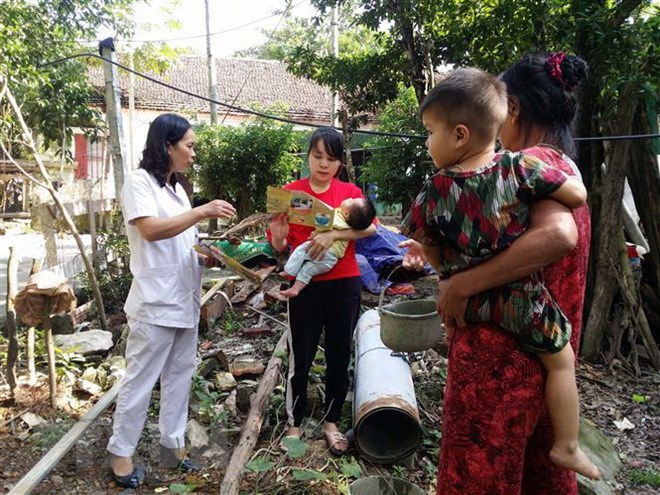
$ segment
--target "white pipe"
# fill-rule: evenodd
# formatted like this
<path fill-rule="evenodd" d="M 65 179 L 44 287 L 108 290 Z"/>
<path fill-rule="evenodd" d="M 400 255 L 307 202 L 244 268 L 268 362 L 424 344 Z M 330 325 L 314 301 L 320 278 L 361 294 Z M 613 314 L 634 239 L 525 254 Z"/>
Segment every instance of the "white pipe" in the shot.
<path fill-rule="evenodd" d="M 375 463 L 393 463 L 406 458 L 413 454 L 421 443 L 422 435 L 419 416 L 410 367 L 405 359 L 385 346 L 380 339 L 380 318 L 377 310 L 369 310 L 362 315 L 357 324 L 355 334 L 356 348 L 354 410 L 353 419 L 355 444 L 364 457 Z"/>

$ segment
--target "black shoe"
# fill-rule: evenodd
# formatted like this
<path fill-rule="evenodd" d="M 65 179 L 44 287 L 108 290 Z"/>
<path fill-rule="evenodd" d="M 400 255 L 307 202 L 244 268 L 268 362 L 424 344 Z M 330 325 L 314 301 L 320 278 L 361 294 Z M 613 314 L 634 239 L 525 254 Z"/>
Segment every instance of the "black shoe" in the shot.
<path fill-rule="evenodd" d="M 146 472 L 144 468 L 140 466 L 135 466 L 131 474 L 120 476 L 113 472 L 113 479 L 117 485 L 123 488 L 131 488 L 135 489 L 139 487 L 144 480 Z"/>

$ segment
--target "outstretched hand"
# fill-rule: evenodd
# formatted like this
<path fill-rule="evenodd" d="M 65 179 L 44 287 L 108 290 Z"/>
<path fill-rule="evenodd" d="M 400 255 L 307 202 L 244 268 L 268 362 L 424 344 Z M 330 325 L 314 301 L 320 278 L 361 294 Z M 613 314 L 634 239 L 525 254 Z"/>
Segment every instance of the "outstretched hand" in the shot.
<path fill-rule="evenodd" d="M 421 271 L 426 263 L 426 258 L 423 251 L 422 246 L 419 242 L 411 239 L 400 242 L 398 246 L 399 247 L 407 250 L 403 256 L 402 265 L 405 269 L 410 270 Z"/>
<path fill-rule="evenodd" d="M 229 202 L 222 200 L 215 199 L 201 206 L 200 207 L 205 218 L 230 218 L 236 214 L 236 210 Z"/>

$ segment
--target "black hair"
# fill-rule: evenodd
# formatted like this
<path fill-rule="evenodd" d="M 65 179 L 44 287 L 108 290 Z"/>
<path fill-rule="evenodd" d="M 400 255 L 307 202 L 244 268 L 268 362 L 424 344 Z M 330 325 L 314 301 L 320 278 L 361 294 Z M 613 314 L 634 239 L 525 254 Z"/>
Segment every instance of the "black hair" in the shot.
<path fill-rule="evenodd" d="M 311 136 L 309 146 L 307 152 L 308 157 L 316 147 L 319 141 L 323 142 L 326 151 L 331 158 L 338 160 L 342 163 L 334 177 L 338 177 L 341 172 L 343 167 L 344 149 L 343 137 L 334 127 L 327 126 L 317 128 Z"/>
<path fill-rule="evenodd" d="M 175 114 L 167 113 L 159 116 L 151 123 L 148 132 L 145 145 L 139 167 L 144 169 L 155 177 L 161 187 L 164 187 L 166 183 L 166 177 L 170 168 L 170 160 L 168 152 L 168 145 L 174 146 L 186 133 L 191 128 L 191 124 L 184 118 Z M 172 185 L 176 184 L 176 174 L 172 174 Z"/>
<path fill-rule="evenodd" d="M 577 89 L 582 80 L 587 76 L 587 63 L 579 57 L 560 53 L 553 54 L 534 54 L 525 57 L 503 73 L 500 77 L 506 85 L 508 94 L 517 98 L 520 110 L 519 121 L 525 135 L 529 133 L 532 125 L 538 125 L 546 131 L 545 142 L 557 146 L 569 156 L 574 156 L 575 146 L 572 134 L 572 128 L 578 113 Z"/>
<path fill-rule="evenodd" d="M 467 126 L 478 142 L 484 143 L 494 141 L 507 116 L 507 96 L 505 84 L 498 78 L 478 68 L 469 67 L 454 70 L 430 91 L 420 106 L 419 113 L 422 117 L 425 112 L 432 110 L 441 119 L 451 127 L 462 124 Z"/>
<path fill-rule="evenodd" d="M 364 198 L 360 205 L 353 203 L 348 218 L 345 219 L 347 224 L 352 228 L 358 230 L 363 230 L 369 227 L 372 223 L 376 215 L 376 211 L 375 206 L 370 198 Z"/>

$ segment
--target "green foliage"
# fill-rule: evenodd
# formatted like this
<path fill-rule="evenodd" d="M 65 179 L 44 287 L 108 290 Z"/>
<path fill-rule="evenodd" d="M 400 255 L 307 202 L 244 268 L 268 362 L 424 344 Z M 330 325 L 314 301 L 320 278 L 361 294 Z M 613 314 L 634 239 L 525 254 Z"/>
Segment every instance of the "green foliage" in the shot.
<path fill-rule="evenodd" d="M 195 491 L 196 486 L 191 484 L 173 483 L 168 486 L 169 491 L 173 493 L 184 494 L 191 493 Z"/>
<path fill-rule="evenodd" d="M 224 311 L 221 317 L 220 327 L 225 335 L 231 335 L 236 333 L 243 328 L 243 321 L 240 315 L 236 313 L 233 309 L 229 308 L 225 311 Z"/>
<path fill-rule="evenodd" d="M 115 273 L 108 270 L 99 270 L 96 274 L 97 283 L 103 298 L 104 305 L 106 312 L 113 312 L 122 308 L 126 300 L 133 278 L 131 273 L 127 270 L 120 271 Z M 78 294 L 82 300 L 87 301 L 93 300 L 93 294 L 88 272 L 81 272 L 77 277 L 81 285 L 78 290 Z"/>
<path fill-rule="evenodd" d="M 331 33 L 331 19 L 329 15 L 311 19 L 288 15 L 283 25 L 278 29 L 274 31 L 264 29 L 260 31 L 269 39 L 264 44 L 236 52 L 235 56 L 240 57 L 286 61 L 293 58 L 295 52 L 298 47 L 305 47 L 320 56 L 330 56 L 333 52 Z M 378 33 L 364 26 L 355 23 L 355 0 L 345 0 L 340 6 L 338 18 L 339 54 L 351 54 L 359 52 L 367 53 L 377 51 L 381 44 Z"/>
<path fill-rule="evenodd" d="M 291 458 L 298 458 L 303 456 L 307 452 L 308 446 L 306 442 L 299 438 L 291 437 L 283 437 L 282 442 L 286 448 L 286 455 Z"/>
<path fill-rule="evenodd" d="M 29 437 L 29 441 L 38 449 L 44 451 L 49 449 L 55 445 L 69 430 L 71 426 L 69 422 L 60 422 L 62 423 L 47 424 L 41 425 L 38 431 Z"/>
<path fill-rule="evenodd" d="M 379 201 L 389 204 L 402 204 L 405 212 L 414 199 L 424 182 L 435 170 L 422 139 L 393 138 L 379 137 L 369 141 L 365 146 L 373 149 L 371 157 L 362 168 L 363 180 L 376 186 L 376 193 Z M 380 117 L 379 131 L 415 135 L 422 135 L 426 133 L 418 113 L 418 104 L 413 88 L 401 88 L 396 99 L 385 105 Z"/>
<path fill-rule="evenodd" d="M 195 179 L 200 189 L 202 196 L 208 199 L 223 198 L 229 200 L 236 207 L 238 216 L 241 219 L 257 211 L 265 211 L 266 188 L 270 185 L 281 185 L 290 180 L 295 169 L 300 163 L 300 159 L 290 152 L 297 151 L 297 137 L 292 126 L 257 118 L 238 126 L 203 126 L 196 129 L 197 168 L 195 172 Z"/>
<path fill-rule="evenodd" d="M 630 478 L 632 486 L 647 485 L 660 488 L 660 471 L 652 468 L 646 469 L 632 469 L 630 472 Z"/>
<path fill-rule="evenodd" d="M 298 481 L 324 481 L 327 479 L 327 475 L 321 472 L 311 470 L 307 469 L 292 469 L 293 478 Z"/>
<path fill-rule="evenodd" d="M 63 351 L 58 347 L 54 345 L 55 359 L 55 372 L 58 379 L 65 378 L 70 382 L 74 382 L 75 378 L 81 375 L 86 361 L 84 357 L 74 349 L 69 351 Z M 40 366 L 47 367 L 48 361 L 44 331 L 40 329 L 36 329 L 35 336 L 35 354 L 38 358 L 36 364 Z"/>
<path fill-rule="evenodd" d="M 340 461 L 340 470 L 341 474 L 347 478 L 352 478 L 356 479 L 360 478 L 363 474 L 362 469 L 359 463 L 352 456 L 348 458 L 342 458 Z"/>
<path fill-rule="evenodd" d="M 227 422 L 228 417 L 228 413 L 220 408 L 218 404 L 220 401 L 227 398 L 230 394 L 211 390 L 211 384 L 196 372 L 192 377 L 193 382 L 191 392 L 193 398 L 196 403 L 197 412 L 200 420 L 205 423 L 215 425 Z"/>
<path fill-rule="evenodd" d="M 70 142 L 72 127 L 96 127 L 101 125 L 100 114 L 87 106 L 92 92 L 86 81 L 84 61 L 75 60 L 49 67 L 38 67 L 43 63 L 86 50 L 75 40 L 82 38 L 95 38 L 97 27 L 108 26 L 123 34 L 130 30 L 130 6 L 134 0 L 78 0 L 54 2 L 46 0 L 11 0 L 3 2 L 0 11 L 0 38 L 2 42 L 0 53 L 0 70 L 7 78 L 11 89 L 22 106 L 26 122 L 43 136 L 43 146 L 61 145 L 62 141 Z M 7 125 L 1 128 L 3 138 L 10 141 L 18 137 L 14 134 L 11 115 L 3 115 L 2 119 Z"/>
<path fill-rule="evenodd" d="M 245 465 L 244 469 L 255 473 L 259 473 L 267 471 L 271 469 L 274 465 L 272 461 L 267 457 L 258 456 L 250 461 Z"/>

